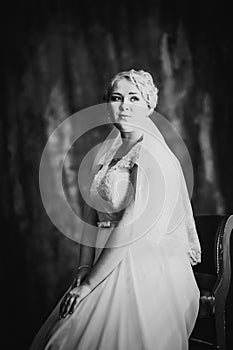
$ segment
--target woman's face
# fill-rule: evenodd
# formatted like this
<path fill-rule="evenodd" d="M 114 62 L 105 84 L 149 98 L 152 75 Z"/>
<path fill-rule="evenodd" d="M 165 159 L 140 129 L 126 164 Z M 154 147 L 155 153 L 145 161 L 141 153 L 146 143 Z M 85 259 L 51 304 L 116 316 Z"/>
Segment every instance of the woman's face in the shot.
<path fill-rule="evenodd" d="M 112 122 L 115 124 L 118 129 L 127 132 L 131 132 L 135 130 L 135 126 L 129 124 L 131 123 L 136 124 L 143 127 L 143 123 L 146 117 L 150 114 L 150 110 L 146 102 L 142 97 L 141 93 L 135 85 L 126 79 L 121 79 L 116 82 L 113 87 L 109 100 L 109 110 Z"/>

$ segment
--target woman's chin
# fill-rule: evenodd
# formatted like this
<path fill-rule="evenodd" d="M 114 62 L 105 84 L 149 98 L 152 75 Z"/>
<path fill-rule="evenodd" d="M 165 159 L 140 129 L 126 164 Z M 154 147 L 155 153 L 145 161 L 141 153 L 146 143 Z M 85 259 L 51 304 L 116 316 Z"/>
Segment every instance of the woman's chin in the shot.
<path fill-rule="evenodd" d="M 115 123 L 116 127 L 121 130 L 127 132 L 134 132 L 136 130 L 135 127 L 134 128 L 131 124 L 130 126 L 127 122 L 119 122 L 121 123 L 117 122 L 119 123 Z"/>

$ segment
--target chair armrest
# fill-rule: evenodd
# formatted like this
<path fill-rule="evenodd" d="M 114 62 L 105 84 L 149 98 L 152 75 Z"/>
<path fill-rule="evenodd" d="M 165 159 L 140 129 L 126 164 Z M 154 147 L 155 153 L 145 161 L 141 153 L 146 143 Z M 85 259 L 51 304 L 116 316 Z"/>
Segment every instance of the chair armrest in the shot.
<path fill-rule="evenodd" d="M 231 235 L 233 228 L 233 215 L 229 215 L 224 217 L 219 226 L 218 234 L 216 236 L 216 261 L 217 273 L 218 277 L 216 282 L 213 288 L 213 293 L 219 304 L 223 302 L 225 307 L 225 302 L 228 292 L 230 284 L 231 278 L 231 268 L 230 245 L 230 241 Z"/>

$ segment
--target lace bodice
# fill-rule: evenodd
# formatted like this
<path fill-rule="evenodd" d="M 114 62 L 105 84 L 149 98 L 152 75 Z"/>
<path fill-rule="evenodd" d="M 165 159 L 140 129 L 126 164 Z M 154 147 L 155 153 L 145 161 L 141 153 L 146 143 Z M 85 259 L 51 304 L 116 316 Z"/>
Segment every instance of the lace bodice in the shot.
<path fill-rule="evenodd" d="M 104 155 L 99 162 L 100 168 L 94 177 L 90 190 L 90 195 L 95 207 L 99 207 L 98 213 L 99 221 L 103 221 L 107 220 L 116 221 L 120 220 L 123 213 L 123 209 L 126 207 L 133 195 L 133 187 L 131 181 L 131 173 L 134 165 L 138 158 L 141 147 L 141 142 L 137 142 L 124 157 L 109 159 L 108 154 Z M 100 201 L 100 197 L 105 201 Z"/>

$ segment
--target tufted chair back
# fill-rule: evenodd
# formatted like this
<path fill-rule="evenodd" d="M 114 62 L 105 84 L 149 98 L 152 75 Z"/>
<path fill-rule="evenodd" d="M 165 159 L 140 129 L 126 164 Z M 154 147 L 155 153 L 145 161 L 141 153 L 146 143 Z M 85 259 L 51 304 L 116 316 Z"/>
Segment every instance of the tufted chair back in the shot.
<path fill-rule="evenodd" d="M 190 339 L 190 349 L 215 349 L 226 350 L 226 305 L 231 279 L 231 235 L 233 228 L 233 215 L 205 215 L 203 216 L 195 216 L 195 220 L 202 249 L 202 262 L 193 268 L 196 280 L 200 290 L 200 306 L 197 321 Z M 198 345 L 200 347 L 194 347 Z"/>

